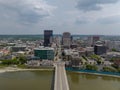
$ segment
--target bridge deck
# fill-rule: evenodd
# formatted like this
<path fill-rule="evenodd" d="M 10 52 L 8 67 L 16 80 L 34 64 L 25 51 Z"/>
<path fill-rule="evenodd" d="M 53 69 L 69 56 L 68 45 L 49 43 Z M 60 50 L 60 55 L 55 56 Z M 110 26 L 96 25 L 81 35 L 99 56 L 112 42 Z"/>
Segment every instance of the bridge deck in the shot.
<path fill-rule="evenodd" d="M 66 73 L 65 68 L 65 67 L 64 63 L 57 63 L 55 66 L 55 77 L 54 90 L 69 90 L 69 87 Z"/>

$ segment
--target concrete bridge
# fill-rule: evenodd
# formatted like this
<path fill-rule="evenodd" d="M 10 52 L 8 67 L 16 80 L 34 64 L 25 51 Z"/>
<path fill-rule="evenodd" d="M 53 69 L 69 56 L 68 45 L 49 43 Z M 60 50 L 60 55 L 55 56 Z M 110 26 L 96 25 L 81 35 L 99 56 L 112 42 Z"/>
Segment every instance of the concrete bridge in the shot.
<path fill-rule="evenodd" d="M 69 87 L 66 73 L 65 68 L 65 63 L 63 62 L 56 62 L 55 65 L 55 76 L 54 81 L 55 79 L 54 84 L 54 90 L 69 90 Z"/>

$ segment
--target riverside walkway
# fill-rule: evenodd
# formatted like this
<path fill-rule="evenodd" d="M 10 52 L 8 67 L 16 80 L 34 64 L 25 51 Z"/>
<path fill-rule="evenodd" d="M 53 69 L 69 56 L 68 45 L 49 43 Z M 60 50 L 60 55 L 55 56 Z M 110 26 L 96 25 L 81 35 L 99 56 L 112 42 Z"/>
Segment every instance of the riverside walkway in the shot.
<path fill-rule="evenodd" d="M 69 87 L 66 73 L 65 68 L 65 63 L 63 62 L 56 62 L 55 65 L 55 77 L 54 86 L 54 90 L 69 90 Z"/>

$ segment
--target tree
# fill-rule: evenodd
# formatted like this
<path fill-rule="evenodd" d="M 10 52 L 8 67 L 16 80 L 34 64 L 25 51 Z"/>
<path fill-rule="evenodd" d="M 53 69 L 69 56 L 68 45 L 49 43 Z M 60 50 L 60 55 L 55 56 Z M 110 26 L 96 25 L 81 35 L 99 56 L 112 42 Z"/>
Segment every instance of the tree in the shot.
<path fill-rule="evenodd" d="M 86 57 L 84 55 L 82 56 L 87 62 L 87 57 Z"/>
<path fill-rule="evenodd" d="M 97 66 L 93 65 L 86 65 L 86 69 L 89 70 L 98 70 Z"/>
<path fill-rule="evenodd" d="M 118 72 L 120 73 L 120 68 L 118 68 Z"/>
<path fill-rule="evenodd" d="M 21 63 L 19 64 L 23 64 L 27 62 L 27 58 L 26 57 L 21 55 L 21 56 L 18 57 L 19 62 Z"/>
<path fill-rule="evenodd" d="M 103 66 L 103 71 L 108 72 L 117 72 L 116 69 L 109 67 L 105 66 L 104 68 Z"/>
<path fill-rule="evenodd" d="M 112 48 L 112 51 L 114 52 L 118 51 L 114 48 Z"/>
<path fill-rule="evenodd" d="M 102 60 L 100 56 L 93 54 L 95 55 L 91 55 L 90 57 L 95 60 L 96 60 L 98 65 L 100 65 L 102 62 Z"/>
<path fill-rule="evenodd" d="M 12 64 L 11 60 L 3 60 L 2 63 L 4 65 L 8 65 Z"/>
<path fill-rule="evenodd" d="M 16 59 L 12 59 L 14 60 L 3 60 L 2 63 L 4 65 L 14 65 L 19 64 L 19 61 Z"/>

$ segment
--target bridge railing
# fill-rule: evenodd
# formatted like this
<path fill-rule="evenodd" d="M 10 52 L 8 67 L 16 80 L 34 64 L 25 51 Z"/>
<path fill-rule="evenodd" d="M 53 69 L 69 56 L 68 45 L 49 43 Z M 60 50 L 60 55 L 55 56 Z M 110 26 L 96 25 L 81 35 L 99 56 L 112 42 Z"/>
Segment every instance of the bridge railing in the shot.
<path fill-rule="evenodd" d="M 57 90 L 57 65 L 53 65 L 55 66 L 55 79 L 54 86 L 54 90 Z"/>

